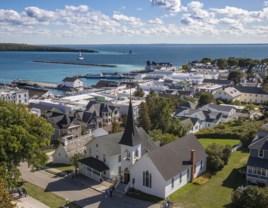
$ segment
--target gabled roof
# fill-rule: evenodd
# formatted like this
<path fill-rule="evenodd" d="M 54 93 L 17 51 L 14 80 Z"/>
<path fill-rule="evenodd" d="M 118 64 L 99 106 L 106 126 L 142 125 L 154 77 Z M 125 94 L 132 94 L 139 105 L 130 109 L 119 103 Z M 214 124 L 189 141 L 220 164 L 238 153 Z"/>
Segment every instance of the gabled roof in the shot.
<path fill-rule="evenodd" d="M 131 100 L 130 100 L 128 112 L 127 117 L 127 121 L 125 130 L 121 139 L 119 143 L 120 144 L 128 146 L 132 146 L 133 147 L 137 145 L 142 143 L 142 141 L 138 132 L 136 128 L 133 113 L 133 109 Z"/>
<path fill-rule="evenodd" d="M 118 144 L 124 132 L 125 131 L 121 131 L 121 132 L 114 133 L 103 136 L 98 137 L 93 139 L 92 142 L 95 141 L 97 141 L 99 145 L 101 145 L 104 150 L 105 150 L 106 154 L 110 157 L 118 155 L 122 154 L 121 153 L 121 146 L 122 145 Z M 142 141 L 141 146 L 142 149 L 146 149 L 148 151 L 152 151 L 159 147 L 159 146 L 156 145 L 145 131 L 140 127 L 141 128 L 137 128 L 137 130 L 139 134 Z M 86 146 L 90 145 L 91 142 L 89 142 Z"/>
<path fill-rule="evenodd" d="M 189 101 L 187 101 L 187 102 L 180 106 L 180 107 L 189 108 L 195 109 L 195 104 Z"/>
<path fill-rule="evenodd" d="M 70 82 L 74 82 L 79 78 L 73 77 L 67 77 L 61 81 Z"/>
<path fill-rule="evenodd" d="M 103 129 L 104 130 L 109 133 L 112 129 L 112 124 L 102 127 Z M 123 122 L 119 121 L 120 122 L 118 122 L 120 126 L 124 131 L 126 127 L 126 126 Z"/>
<path fill-rule="evenodd" d="M 86 150 L 85 144 L 86 144 L 94 138 L 94 135 L 92 134 L 89 134 L 75 138 L 72 139 L 67 141 L 67 146 L 63 146 L 68 156 L 71 157 L 78 153 L 84 153 L 84 150 Z"/>
<path fill-rule="evenodd" d="M 88 166 L 100 172 L 102 172 L 110 169 L 104 162 L 93 157 L 89 157 L 79 160 L 79 162 Z"/>
<path fill-rule="evenodd" d="M 219 84 L 223 84 L 230 85 L 234 82 L 231 80 L 223 80 L 209 79 L 205 79 L 204 78 L 203 83 L 208 83 Z"/>
<path fill-rule="evenodd" d="M 195 163 L 199 162 L 208 156 L 204 148 L 198 140 L 192 133 L 188 135 L 183 137 L 176 140 L 157 149 L 153 151 L 147 153 L 149 157 L 160 173 L 166 181 L 172 178 L 185 170 L 189 168 L 193 165 L 191 161 L 191 150 L 195 150 Z"/>
<path fill-rule="evenodd" d="M 211 104 L 204 105 L 201 107 L 199 108 L 204 108 L 204 107 L 211 110 L 223 111 L 230 112 L 233 108 L 233 107 L 221 105 L 217 105 L 213 103 L 209 103 Z"/>
<path fill-rule="evenodd" d="M 197 125 L 195 124 L 200 120 L 198 118 L 194 118 L 182 116 L 183 117 L 180 117 L 179 121 L 180 119 L 182 123 L 187 124 L 191 124 L 193 126 Z"/>
<path fill-rule="evenodd" d="M 41 113 L 42 116 L 44 113 L 52 110 L 56 108 L 54 107 L 45 105 L 34 103 L 29 103 L 28 107 L 32 109 L 35 108 L 40 109 Z M 62 112 L 58 110 L 56 110 L 59 112 Z"/>
<path fill-rule="evenodd" d="M 100 80 L 96 85 L 92 85 L 93 88 L 97 88 L 110 87 L 115 87 L 119 86 L 119 83 L 114 81 L 112 81 Z"/>
<path fill-rule="evenodd" d="M 264 90 L 260 87 L 246 87 L 238 86 L 234 86 L 234 88 L 235 88 L 242 93 L 246 93 L 259 94 L 268 94 L 267 92 L 263 91 Z"/>
<path fill-rule="evenodd" d="M 248 148 L 253 149 L 257 149 L 268 150 L 268 131 L 264 131 L 260 130 L 257 133 L 257 134 L 251 143 L 248 147 Z"/>
<path fill-rule="evenodd" d="M 261 158 L 255 157 L 250 156 L 248 160 L 247 166 L 257 167 L 259 168 L 268 169 L 268 159 Z"/>

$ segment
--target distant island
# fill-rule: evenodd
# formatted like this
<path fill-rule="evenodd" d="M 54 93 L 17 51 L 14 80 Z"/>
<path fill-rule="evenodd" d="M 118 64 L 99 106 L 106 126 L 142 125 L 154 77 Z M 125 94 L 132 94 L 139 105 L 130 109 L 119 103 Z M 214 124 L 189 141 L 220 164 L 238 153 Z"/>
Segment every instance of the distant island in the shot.
<path fill-rule="evenodd" d="M 100 53 L 97 51 L 85 49 L 77 49 L 58 47 L 38 46 L 25 44 L 4 43 L 0 43 L 0 51 L 33 51 L 50 52 L 80 52 L 78 51 L 89 53 Z"/>

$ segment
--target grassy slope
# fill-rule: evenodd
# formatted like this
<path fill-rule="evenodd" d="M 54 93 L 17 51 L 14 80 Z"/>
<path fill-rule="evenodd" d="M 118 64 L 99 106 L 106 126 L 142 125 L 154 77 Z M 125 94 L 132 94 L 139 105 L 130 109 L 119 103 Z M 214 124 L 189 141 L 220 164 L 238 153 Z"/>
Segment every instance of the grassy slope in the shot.
<path fill-rule="evenodd" d="M 211 178 L 206 184 L 202 185 L 195 185 L 191 183 L 188 184 L 170 196 L 170 200 L 177 206 L 182 207 L 189 207 L 210 208 L 214 208 L 223 207 L 231 202 L 231 194 L 234 189 L 241 185 L 245 185 L 246 180 L 237 173 L 237 170 L 245 165 L 248 159 L 249 154 L 247 149 L 243 148 L 234 153 L 231 157 L 228 165 L 211 177 Z"/>
<path fill-rule="evenodd" d="M 65 199 L 61 197 L 60 197 L 53 193 L 43 189 L 35 185 L 28 182 L 24 182 L 23 184 L 27 191 L 28 195 L 43 203 L 52 208 L 58 208 L 62 205 L 65 205 L 66 203 Z M 68 201 L 67 206 L 70 208 L 81 208 L 80 206 Z M 18 184 L 18 186 L 21 190 L 22 183 L 21 180 Z"/>
<path fill-rule="evenodd" d="M 47 153 L 55 151 L 57 149 L 49 149 L 47 150 L 42 151 L 46 153 Z"/>
<path fill-rule="evenodd" d="M 75 169 L 76 168 L 72 165 L 58 164 L 54 164 L 51 162 L 49 163 L 47 163 L 46 166 L 57 169 L 61 171 L 65 171 L 70 170 L 70 171 Z"/>
<path fill-rule="evenodd" d="M 202 138 L 198 139 L 199 141 L 203 146 L 205 148 L 209 145 L 215 143 L 220 145 L 224 145 L 229 144 L 233 146 L 233 147 L 236 146 L 241 143 L 239 140 L 229 139 L 215 139 L 205 138 Z"/>

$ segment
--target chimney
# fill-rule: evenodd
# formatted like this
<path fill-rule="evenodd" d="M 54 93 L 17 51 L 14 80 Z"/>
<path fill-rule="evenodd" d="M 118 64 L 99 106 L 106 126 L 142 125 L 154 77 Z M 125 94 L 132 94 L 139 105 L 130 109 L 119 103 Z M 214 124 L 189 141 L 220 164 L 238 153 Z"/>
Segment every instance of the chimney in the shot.
<path fill-rule="evenodd" d="M 74 116 L 74 118 L 77 119 L 77 113 L 75 111 Z"/>
<path fill-rule="evenodd" d="M 225 90 L 225 86 L 222 86 L 222 90 Z"/>
<path fill-rule="evenodd" d="M 192 167 L 191 174 L 192 172 L 191 176 L 191 180 L 195 179 L 194 178 L 195 163 L 195 150 L 191 150 L 191 161 L 193 165 Z"/>

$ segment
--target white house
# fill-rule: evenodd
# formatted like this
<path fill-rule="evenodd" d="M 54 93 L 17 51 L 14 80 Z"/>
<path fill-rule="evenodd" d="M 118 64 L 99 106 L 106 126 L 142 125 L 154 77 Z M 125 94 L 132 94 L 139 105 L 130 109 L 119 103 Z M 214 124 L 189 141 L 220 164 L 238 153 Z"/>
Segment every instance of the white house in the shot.
<path fill-rule="evenodd" d="M 92 133 L 69 140 L 68 141 L 67 137 L 62 139 L 62 142 L 58 147 L 52 156 L 53 156 L 53 164 L 64 164 L 71 165 L 70 158 L 76 154 L 79 153 L 84 153 L 85 155 L 86 151 L 85 144 L 92 140 L 94 136 Z"/>
<path fill-rule="evenodd" d="M 6 86 L 4 86 L 0 88 L 0 97 L 3 101 L 4 100 L 11 102 L 14 102 L 16 104 L 21 103 L 27 105 L 28 105 L 29 101 L 29 95 L 28 90 L 21 89 L 17 88 L 18 87 L 13 88 Z"/>
<path fill-rule="evenodd" d="M 199 175 L 206 171 L 206 163 L 207 155 L 203 147 L 196 137 L 192 133 L 161 147 L 159 142 L 153 142 L 146 132 L 141 128 L 136 129 L 133 114 L 131 100 L 130 102 L 126 128 L 124 132 L 119 132 L 105 136 L 95 138 L 86 144 L 87 158 L 80 160 L 79 172 L 99 182 L 101 176 L 105 180 L 114 179 L 121 175 L 122 181 L 119 179 L 115 185 L 115 190 L 122 193 L 126 193 L 129 188 L 132 187 L 145 193 L 159 197 L 164 198 L 171 194 L 192 180 Z"/>
<path fill-rule="evenodd" d="M 223 86 L 221 90 L 219 90 L 214 94 L 213 95 L 216 100 L 219 99 L 225 99 L 229 101 L 233 100 L 233 101 L 237 100 L 240 101 L 241 97 L 241 92 L 236 89 L 237 88 L 231 87 L 226 88 Z"/>
<path fill-rule="evenodd" d="M 66 77 L 66 78 L 62 80 L 62 86 L 64 87 L 75 88 L 79 87 L 83 87 L 83 81 L 75 77 Z"/>
<path fill-rule="evenodd" d="M 187 117 L 181 117 L 180 119 L 182 124 L 184 124 L 186 128 L 190 128 L 189 131 L 189 133 L 193 133 L 193 134 L 201 130 L 202 130 L 202 121 L 197 118 Z"/>

